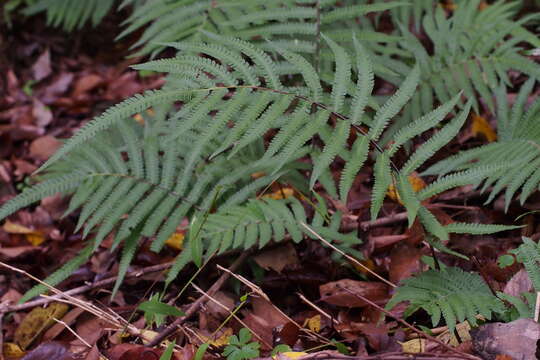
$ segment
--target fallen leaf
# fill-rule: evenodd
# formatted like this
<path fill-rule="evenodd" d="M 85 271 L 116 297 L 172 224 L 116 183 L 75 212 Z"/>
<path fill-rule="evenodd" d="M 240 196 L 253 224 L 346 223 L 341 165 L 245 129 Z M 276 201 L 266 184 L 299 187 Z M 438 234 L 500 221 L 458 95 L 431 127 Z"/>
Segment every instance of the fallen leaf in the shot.
<path fill-rule="evenodd" d="M 421 190 L 426 187 L 426 184 L 420 176 L 415 172 L 412 173 L 412 174 L 408 176 L 408 180 L 411 185 L 414 192 L 417 192 Z M 391 199 L 397 202 L 402 205 L 403 205 L 399 194 L 396 190 L 395 185 L 392 183 L 389 187 L 387 192 L 387 196 Z"/>
<path fill-rule="evenodd" d="M 149 348 L 142 345 L 130 344 L 118 344 L 108 351 L 108 358 L 111 360 L 158 360 L 164 351 L 160 349 Z M 177 360 L 176 355 L 173 355 L 172 359 Z"/>
<path fill-rule="evenodd" d="M 24 234 L 28 242 L 34 246 L 38 246 L 44 242 L 46 238 L 42 232 L 34 230 L 19 224 L 14 223 L 8 220 L 7 219 L 3 227 L 4 231 L 11 234 Z"/>
<path fill-rule="evenodd" d="M 55 153 L 62 143 L 52 136 L 47 135 L 38 138 L 33 141 L 30 145 L 30 155 L 37 158 L 37 159 L 42 161 L 46 160 Z"/>
<path fill-rule="evenodd" d="M 294 194 L 294 189 L 287 187 L 286 187 L 273 192 L 274 193 L 267 194 L 262 196 L 262 198 L 270 198 L 276 200 L 285 199 L 293 196 Z"/>
<path fill-rule="evenodd" d="M 418 338 L 417 339 L 413 339 L 402 343 L 400 343 L 402 347 L 402 351 L 406 353 L 422 353 L 426 351 L 426 339 Z"/>
<path fill-rule="evenodd" d="M 48 125 L 52 121 L 53 117 L 51 110 L 47 107 L 40 101 L 36 98 L 33 98 L 32 114 L 34 118 L 34 123 L 39 127 L 44 127 Z"/>
<path fill-rule="evenodd" d="M 21 359 L 24 360 L 74 360 L 75 358 L 73 354 L 68 351 L 67 347 L 62 344 L 55 342 L 54 342 L 40 344 L 36 349 L 34 349 Z"/>
<path fill-rule="evenodd" d="M 471 131 L 473 136 L 477 137 L 480 135 L 484 136 L 488 142 L 492 142 L 497 140 L 497 135 L 491 126 L 485 118 L 474 113 L 472 115 L 472 120 Z"/>
<path fill-rule="evenodd" d="M 204 342 L 216 347 L 221 347 L 229 344 L 229 339 L 233 334 L 233 329 L 231 328 L 226 328 L 221 334 L 219 337 L 215 338 L 205 336 L 201 334 L 199 335 L 200 337 Z"/>
<path fill-rule="evenodd" d="M 103 78 L 96 74 L 89 74 L 84 76 L 83 76 L 77 80 L 74 86 L 73 95 L 74 97 L 78 97 L 83 94 L 92 90 L 99 86 L 103 83 Z"/>
<path fill-rule="evenodd" d="M 22 349 L 26 349 L 29 345 L 47 329 L 56 323 L 52 318 L 61 319 L 68 309 L 68 305 L 56 302 L 50 304 L 47 308 L 36 307 L 25 317 L 16 330 L 14 336 L 14 340 Z"/>
<path fill-rule="evenodd" d="M 3 344 L 3 356 L 6 358 L 20 358 L 25 355 L 25 353 L 16 343 L 12 343 L 8 342 Z"/>
<path fill-rule="evenodd" d="M 393 247 L 390 255 L 389 276 L 389 280 L 393 283 L 397 284 L 403 279 L 407 278 L 420 271 L 421 269 L 421 264 L 420 259 L 423 254 L 421 249 L 403 242 L 402 242 Z"/>
<path fill-rule="evenodd" d="M 183 248 L 184 237 L 185 237 L 184 233 L 176 232 L 167 239 L 165 243 L 168 246 L 179 251 L 181 251 Z"/>
<path fill-rule="evenodd" d="M 387 285 L 377 282 L 358 281 L 349 279 L 343 279 L 341 280 L 321 285 L 319 289 L 321 298 L 321 300 L 333 305 L 348 307 L 363 307 L 369 305 L 354 294 L 356 294 L 366 298 L 380 305 L 384 303 L 388 298 L 388 289 Z"/>
<path fill-rule="evenodd" d="M 265 251 L 259 254 L 253 258 L 256 263 L 261 267 L 266 270 L 270 270 L 271 269 L 279 273 L 286 267 L 289 266 L 294 265 L 299 263 L 298 256 L 295 249 L 293 245 L 288 242 L 286 245 L 276 248 Z"/>
<path fill-rule="evenodd" d="M 286 360 L 293 359 L 291 360 L 298 359 L 303 356 L 308 355 L 308 353 L 304 352 L 282 352 L 284 353 L 280 353 L 272 357 L 275 360 Z"/>
<path fill-rule="evenodd" d="M 32 67 L 33 76 L 36 81 L 40 81 L 50 75 L 52 71 L 51 67 L 50 54 L 48 49 L 42 53 Z"/>
<path fill-rule="evenodd" d="M 316 315 L 314 316 L 306 319 L 303 325 L 303 326 L 308 328 L 308 329 L 317 333 L 320 331 L 321 327 L 321 315 Z"/>
<path fill-rule="evenodd" d="M 6 220 L 6 221 L 3 226 L 3 230 L 11 234 L 27 234 L 34 233 L 34 230 L 22 225 L 15 223 L 11 222 L 10 220 Z"/>

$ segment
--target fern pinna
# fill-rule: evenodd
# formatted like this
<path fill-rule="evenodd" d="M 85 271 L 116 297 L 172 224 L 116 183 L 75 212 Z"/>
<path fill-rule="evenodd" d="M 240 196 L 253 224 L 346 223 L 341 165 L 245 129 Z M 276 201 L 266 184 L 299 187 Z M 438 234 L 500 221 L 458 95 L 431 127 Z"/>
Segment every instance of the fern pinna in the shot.
<path fill-rule="evenodd" d="M 479 114 L 480 104 L 484 104 L 492 113 L 495 109 L 493 94 L 501 83 L 511 87 L 508 71 L 514 70 L 536 79 L 540 79 L 540 68 L 524 54 L 525 46 L 540 47 L 540 41 L 537 36 L 526 29 L 524 25 L 538 18 L 538 14 L 533 14 L 514 20 L 520 7 L 520 2 L 497 1 L 489 6 L 480 7 L 481 0 L 460 1 L 450 16 L 439 6 L 425 13 L 422 17 L 423 30 L 429 38 L 429 45 L 422 42 L 404 26 L 399 27 L 404 40 L 400 44 L 422 68 L 422 78 L 418 91 L 404 111 L 404 115 L 400 122 L 395 123 L 396 130 L 428 111 L 438 102 L 446 102 L 460 90 L 464 91 L 464 95 L 472 101 L 473 109 Z M 404 61 L 396 61 L 386 56 L 380 56 L 376 59 L 395 72 L 403 74 L 410 68 Z M 399 84 L 402 79 L 380 73 L 389 81 Z M 397 52 L 402 60 L 408 56 Z M 390 141 L 390 136 L 384 140 Z"/>
<path fill-rule="evenodd" d="M 444 174 L 457 169 L 467 169 L 473 171 L 489 164 L 500 163 L 512 164 L 507 172 L 490 175 L 482 189 L 486 190 L 489 186 L 493 186 L 486 203 L 492 201 L 504 190 L 505 209 L 507 210 L 516 192 L 521 191 L 519 198 L 522 205 L 533 192 L 538 190 L 540 182 L 540 98 L 536 97 L 527 107 L 530 98 L 530 94 L 537 81 L 531 77 L 521 88 L 512 107 L 508 103 L 508 96 L 505 86 L 501 84 L 496 92 L 497 109 L 496 113 L 497 131 L 498 141 L 489 144 L 461 152 L 434 165 L 425 171 L 425 175 L 437 175 Z"/>
<path fill-rule="evenodd" d="M 335 55 L 335 71 L 330 83 L 323 82 L 314 68 L 305 58 L 273 43 L 268 43 L 280 57 L 275 61 L 264 51 L 249 42 L 205 32 L 208 42 L 170 44 L 183 50 L 177 58 L 152 61 L 133 68 L 170 73 L 164 89 L 136 96 L 113 107 L 87 124 L 41 167 L 43 181 L 0 207 L 0 220 L 42 198 L 56 193 L 73 194 L 68 212 L 81 208 L 77 228 L 92 239 L 87 255 L 93 251 L 109 233 L 115 231 L 113 248 L 124 242 L 118 287 L 142 237 L 152 239 L 151 249 L 158 252 L 185 217 L 192 218 L 187 247 L 191 250 L 182 252 L 169 276 L 173 278 L 185 263 L 231 247 L 246 249 L 253 245 L 282 240 L 285 233 L 298 242 L 304 235 L 300 223 L 307 218 L 297 200 L 277 202 L 253 199 L 272 182 L 288 183 L 302 192 L 310 192 L 318 182 L 345 202 L 354 179 L 372 153 L 375 162 L 371 210 L 373 219 L 379 214 L 388 186 L 395 183 L 409 215 L 410 226 L 417 216 L 428 231 L 441 239 L 448 239 L 448 233 L 479 228 L 468 224 L 461 224 L 455 228 L 442 226 L 421 202 L 450 188 L 477 181 L 503 170 L 502 166 L 490 166 L 445 176 L 416 194 L 407 178 L 457 133 L 467 117 L 471 102 L 446 125 L 440 125 L 458 101 L 460 94 L 402 129 L 395 135 L 393 144 L 384 150 L 376 144 L 391 121 L 415 93 L 420 77 L 419 67 L 414 68 L 394 95 L 381 106 L 370 96 L 374 82 L 371 61 L 360 42 L 355 40 L 355 62 L 347 51 L 329 38 L 324 38 Z M 418 147 L 406 163 L 399 167 L 391 160 L 400 148 L 416 136 L 436 126 L 442 126 L 430 139 Z M 336 222 L 314 216 L 310 222 L 320 231 L 349 247 L 355 242 L 338 234 Z M 344 164 L 337 189 L 328 169 L 338 156 Z M 145 113 L 144 125 L 134 121 L 132 116 Z M 283 81 L 285 74 L 296 79 L 291 85 Z M 61 271 L 52 278 L 56 281 L 69 274 Z M 349 142 L 350 132 L 357 133 L 356 141 Z M 488 228 L 482 232 L 501 231 L 500 227 Z M 310 174 L 309 182 L 303 181 L 305 172 Z M 320 197 L 316 207 L 325 207 Z M 329 93 L 322 90 L 327 86 L 333 90 Z M 152 107 L 154 115 L 145 114 Z M 297 160 L 311 158 L 311 163 Z M 264 175 L 254 179 L 254 172 Z M 366 132 L 360 125 L 370 127 Z"/>

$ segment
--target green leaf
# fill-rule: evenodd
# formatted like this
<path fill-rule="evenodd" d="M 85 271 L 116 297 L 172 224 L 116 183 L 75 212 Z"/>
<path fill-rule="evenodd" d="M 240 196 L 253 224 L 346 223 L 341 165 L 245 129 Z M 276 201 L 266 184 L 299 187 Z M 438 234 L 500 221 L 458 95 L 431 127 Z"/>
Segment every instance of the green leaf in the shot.
<path fill-rule="evenodd" d="M 138 309 L 151 314 L 163 315 L 170 316 L 174 316 L 178 317 L 185 316 L 185 313 L 175 307 L 162 302 L 156 299 L 157 300 L 146 301 L 142 303 L 137 307 Z"/>

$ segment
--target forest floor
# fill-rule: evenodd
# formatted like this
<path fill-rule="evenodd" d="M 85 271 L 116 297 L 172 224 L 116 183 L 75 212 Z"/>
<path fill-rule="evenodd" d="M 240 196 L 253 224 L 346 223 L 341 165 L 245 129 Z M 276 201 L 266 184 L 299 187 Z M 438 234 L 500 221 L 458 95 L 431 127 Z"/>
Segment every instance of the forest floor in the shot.
<path fill-rule="evenodd" d="M 182 233 L 170 240 L 166 249 L 158 254 L 143 246 L 136 256 L 121 289 L 112 300 L 110 291 L 118 268 L 118 251 L 110 251 L 111 241 L 105 241 L 90 260 L 56 288 L 69 295 L 61 304 L 48 296 L 19 306 L 17 300 L 30 288 L 77 254 L 86 245 L 80 234 L 74 233 L 76 216 L 61 217 L 67 207 L 67 200 L 56 196 L 47 198 L 35 206 L 17 213 L 0 227 L 0 260 L 13 268 L 0 267 L 0 343 L 5 357 L 32 359 L 159 359 L 165 347 L 146 345 L 169 328 L 177 333 L 176 359 L 193 359 L 200 343 L 212 343 L 203 358 L 218 358 L 230 336 L 245 327 L 250 329 L 264 356 L 278 344 L 287 344 L 293 352 L 308 351 L 304 359 L 412 359 L 403 351 L 416 352 L 415 359 L 473 359 L 475 342 L 484 341 L 464 329 L 458 339 L 444 327 L 432 329 L 429 317 L 421 312 L 403 322 L 403 306 L 393 309 L 384 322 L 380 322 L 381 309 L 392 294 L 391 287 L 378 279 L 379 275 L 392 285 L 427 267 L 422 258 L 431 255 L 428 247 L 420 246 L 425 239 L 420 225 L 407 228 L 403 206 L 387 198 L 380 220 L 369 222 L 369 183 L 360 179 L 348 204 L 342 227 L 359 233 L 364 260 L 336 259 L 336 252 L 315 240 L 294 244 L 277 245 L 267 250 L 242 254 L 230 254 L 211 259 L 199 272 L 194 265 L 185 268 L 175 283 L 170 286 L 162 300 L 180 307 L 186 316 L 158 318 L 159 326 L 149 326 L 138 306 L 162 289 L 164 273 L 181 249 Z M 68 34 L 45 26 L 43 19 L 36 17 L 0 31 L 0 205 L 28 185 L 30 175 L 58 148 L 62 141 L 107 107 L 143 90 L 159 88 L 165 81 L 159 76 L 130 70 L 128 66 L 145 60 L 125 57 L 131 40 L 112 41 L 119 29 L 114 15 L 97 28 Z M 486 196 L 466 186 L 436 198 L 429 206 L 443 224 L 457 219 L 470 222 L 524 225 L 518 230 L 485 236 L 453 235 L 447 246 L 470 257 L 470 261 L 438 253 L 438 261 L 482 274 L 494 290 L 516 294 L 530 290 L 531 285 L 518 265 L 500 268 L 496 260 L 521 243 L 521 236 L 540 239 L 539 215 L 533 212 L 519 216 L 540 207 L 540 196 L 534 195 L 523 208 L 514 202 L 506 214 L 502 199 L 485 207 Z M 472 119 L 447 149 L 447 153 L 489 142 L 492 119 L 488 118 L 487 126 L 479 132 Z M 514 77 L 516 93 L 524 79 Z M 273 196 L 284 196 L 277 188 Z"/>

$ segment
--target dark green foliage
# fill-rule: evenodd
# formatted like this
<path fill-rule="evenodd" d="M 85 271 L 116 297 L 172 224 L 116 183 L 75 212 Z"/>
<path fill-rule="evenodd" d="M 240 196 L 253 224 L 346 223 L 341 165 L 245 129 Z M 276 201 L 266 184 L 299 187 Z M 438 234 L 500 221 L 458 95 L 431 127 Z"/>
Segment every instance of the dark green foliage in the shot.
<path fill-rule="evenodd" d="M 508 103 L 508 95 L 503 84 L 496 90 L 497 110 L 496 114 L 498 140 L 493 143 L 461 152 L 434 165 L 424 172 L 425 175 L 444 174 L 451 171 L 466 169 L 473 171 L 498 163 L 509 165 L 508 171 L 499 172 L 489 176 L 483 190 L 493 185 L 487 202 L 491 201 L 505 189 L 504 196 L 507 210 L 517 191 L 521 190 L 520 199 L 522 205 L 532 193 L 538 190 L 540 182 L 540 99 L 537 98 L 530 102 L 530 94 L 537 81 L 531 77 L 521 88 L 516 100 L 511 108 Z M 530 105 L 526 105 L 529 101 Z"/>
<path fill-rule="evenodd" d="M 40 0 L 36 1 L 28 1 L 30 4 L 22 11 L 26 15 L 33 15 L 42 12 L 46 12 L 48 26 L 61 27 L 65 30 L 70 31 L 82 28 L 88 21 L 94 26 L 99 24 L 105 15 L 106 15 L 116 2 L 116 0 Z"/>
<path fill-rule="evenodd" d="M 489 288 L 478 274 L 466 272 L 458 268 L 448 267 L 443 270 L 429 270 L 411 278 L 405 280 L 388 303 L 386 308 L 391 309 L 400 302 L 408 301 L 409 305 L 404 316 L 408 316 L 421 308 L 425 310 L 431 317 L 433 326 L 437 326 L 443 318 L 452 333 L 457 323 L 467 320 L 474 327 L 477 323 L 477 316 L 480 315 L 490 320 L 492 313 L 501 313 L 505 310 L 502 301 L 492 294 Z"/>

